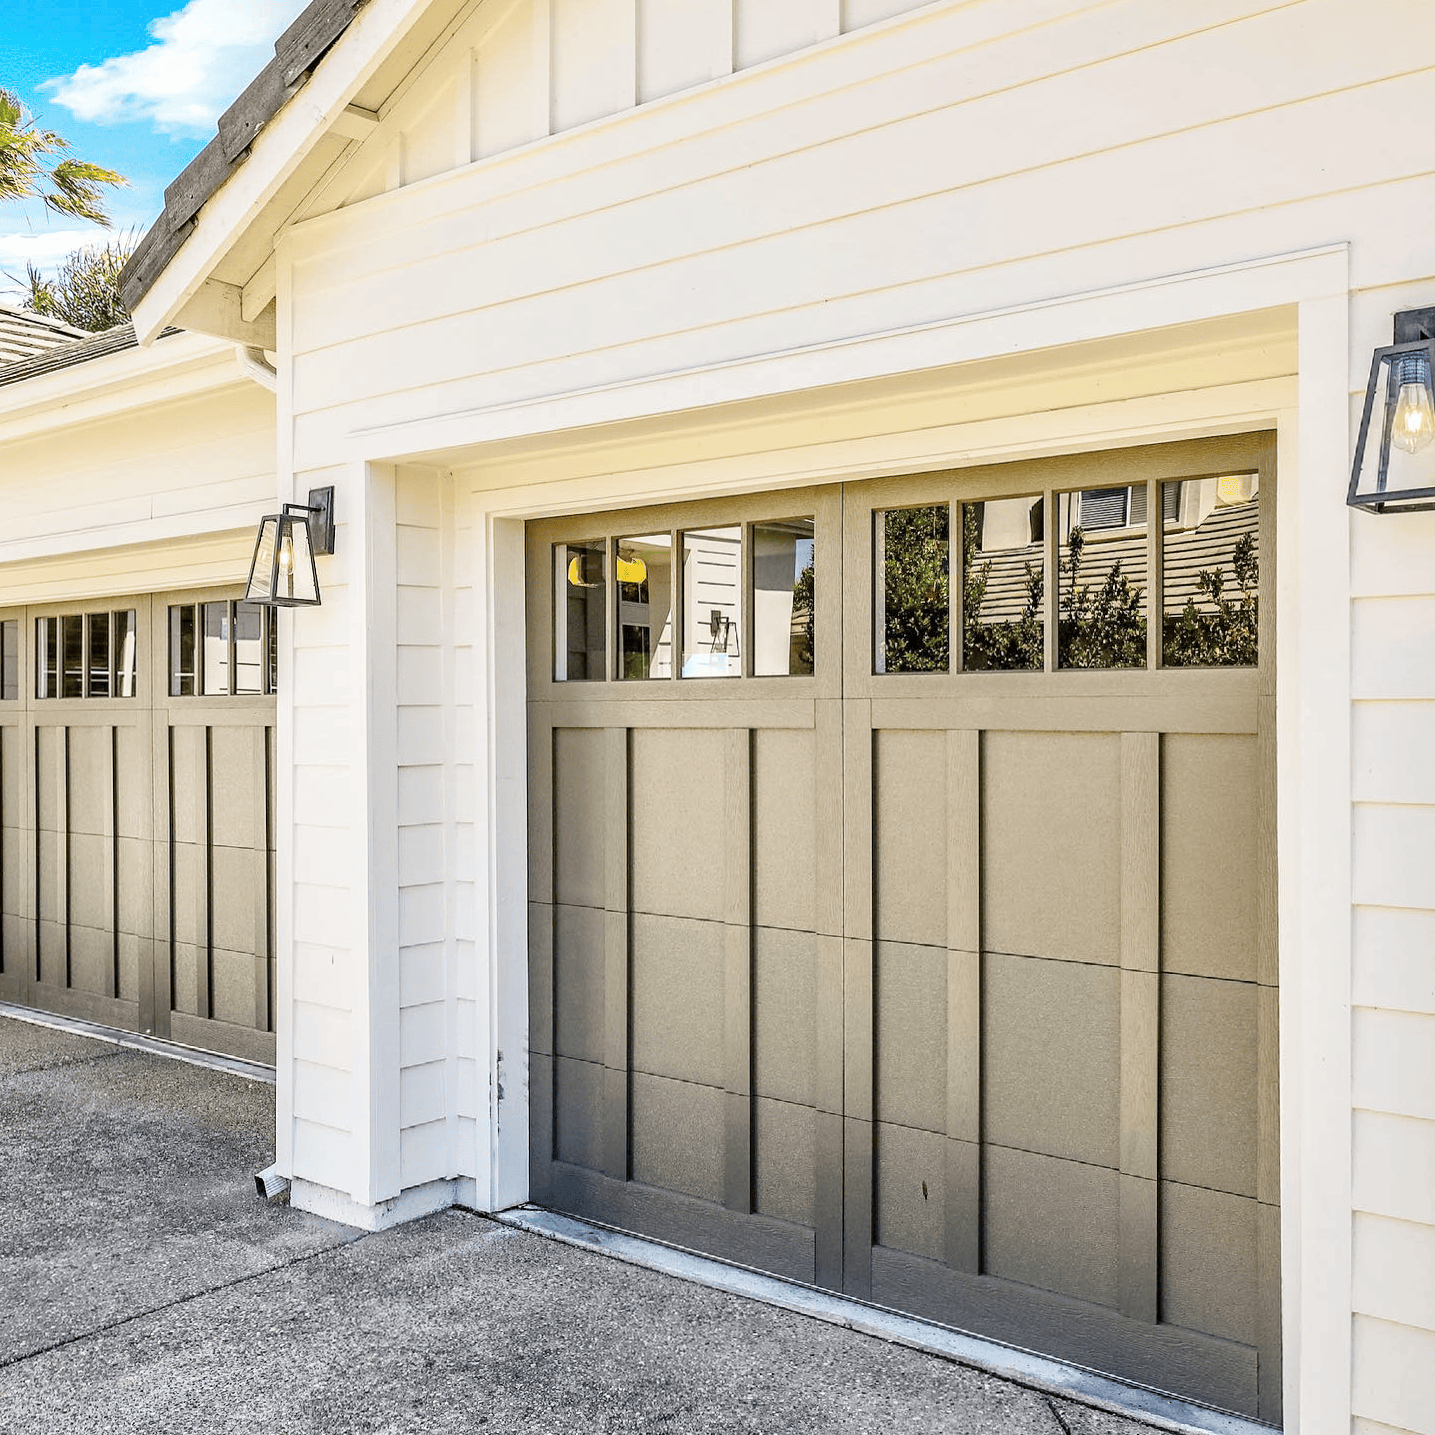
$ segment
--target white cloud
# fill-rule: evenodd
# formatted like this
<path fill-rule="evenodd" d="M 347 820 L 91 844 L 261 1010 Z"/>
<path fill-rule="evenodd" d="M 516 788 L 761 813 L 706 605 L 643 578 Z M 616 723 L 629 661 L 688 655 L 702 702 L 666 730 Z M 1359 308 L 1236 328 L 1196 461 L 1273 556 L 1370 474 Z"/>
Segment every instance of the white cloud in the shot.
<path fill-rule="evenodd" d="M 85 246 L 105 243 L 110 236 L 98 232 L 93 225 L 82 228 L 47 230 L 40 232 L 23 232 L 0 234 L 0 271 L 23 275 L 27 262 L 42 270 L 51 269 L 72 252 Z"/>
<path fill-rule="evenodd" d="M 191 0 L 182 9 L 152 22 L 148 28 L 155 42 L 143 50 L 80 66 L 73 74 L 46 81 L 41 87 L 80 121 L 109 124 L 148 119 L 158 130 L 170 133 L 208 133 L 220 115 L 272 56 L 273 42 L 299 12 L 305 0 Z"/>

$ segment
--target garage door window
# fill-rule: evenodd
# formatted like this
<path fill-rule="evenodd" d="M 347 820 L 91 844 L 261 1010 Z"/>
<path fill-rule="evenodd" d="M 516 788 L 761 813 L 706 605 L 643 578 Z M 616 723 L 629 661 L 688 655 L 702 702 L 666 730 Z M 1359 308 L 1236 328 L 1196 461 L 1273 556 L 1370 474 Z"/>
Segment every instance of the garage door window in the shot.
<path fill-rule="evenodd" d="M 277 636 L 270 611 L 260 605 L 222 600 L 169 607 L 170 695 L 175 697 L 273 694 L 277 689 Z"/>
<path fill-rule="evenodd" d="M 16 701 L 19 697 L 19 663 L 18 644 L 19 620 L 8 620 L 0 623 L 0 701 Z"/>
<path fill-rule="evenodd" d="M 948 672 L 950 664 L 949 618 L 950 514 L 948 505 L 887 510 L 875 514 L 877 637 L 875 668 L 876 673 Z"/>
<path fill-rule="evenodd" d="M 962 560 L 963 670 L 970 671 L 1040 670 L 1044 663 L 1044 546 L 1043 499 L 1038 495 L 966 503 L 961 506 Z"/>
<path fill-rule="evenodd" d="M 36 620 L 36 698 L 41 699 L 64 698 L 134 698 L 137 662 L 137 630 L 135 609 L 113 611 L 40 618 Z"/>

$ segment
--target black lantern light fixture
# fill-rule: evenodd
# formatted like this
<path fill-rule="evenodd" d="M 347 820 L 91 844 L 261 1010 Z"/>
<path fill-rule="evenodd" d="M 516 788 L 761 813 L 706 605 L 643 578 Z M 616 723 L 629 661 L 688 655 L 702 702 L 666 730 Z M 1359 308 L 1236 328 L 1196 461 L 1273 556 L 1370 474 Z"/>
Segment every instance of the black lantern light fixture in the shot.
<path fill-rule="evenodd" d="M 1375 349 L 1356 448 L 1347 503 L 1376 513 L 1435 510 L 1435 372 L 1435 307 L 1395 314 L 1393 344 Z"/>
<path fill-rule="evenodd" d="M 245 596 L 246 602 L 275 607 L 318 606 L 321 602 L 315 556 L 334 553 L 333 487 L 310 490 L 308 505 L 285 503 L 280 513 L 261 518 Z"/>

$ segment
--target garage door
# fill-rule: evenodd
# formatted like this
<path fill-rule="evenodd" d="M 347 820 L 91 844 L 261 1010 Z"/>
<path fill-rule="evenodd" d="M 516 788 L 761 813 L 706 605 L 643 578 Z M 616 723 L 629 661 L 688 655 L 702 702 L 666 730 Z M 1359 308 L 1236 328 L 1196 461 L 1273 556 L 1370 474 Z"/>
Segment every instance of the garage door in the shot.
<path fill-rule="evenodd" d="M 1273 445 L 1250 436 L 533 523 L 529 536 L 532 1195 L 537 1202 L 1274 1422 L 1280 1409 L 1272 720 Z"/>
<path fill-rule="evenodd" d="M 186 592 L 0 611 L 0 999 L 273 1064 L 273 751 L 275 652 L 268 613 L 225 594 Z"/>

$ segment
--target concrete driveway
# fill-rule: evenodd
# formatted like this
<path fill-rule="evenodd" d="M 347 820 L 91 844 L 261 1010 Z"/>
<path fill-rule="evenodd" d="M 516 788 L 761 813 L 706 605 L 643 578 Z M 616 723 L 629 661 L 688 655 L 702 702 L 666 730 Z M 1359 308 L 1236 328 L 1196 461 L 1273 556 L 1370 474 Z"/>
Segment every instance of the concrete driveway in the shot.
<path fill-rule="evenodd" d="M 0 1147 L 6 1169 L 0 1207 L 0 1430 L 27 1435 L 77 1431 L 596 1432 L 946 1431 L 1014 1435 L 1138 1435 L 1149 1428 L 866 1336 L 453 1211 L 368 1236 L 255 1198 L 252 1174 L 273 1159 L 272 1086 L 0 1016 Z"/>

